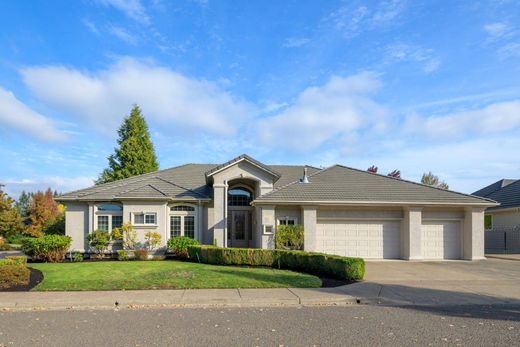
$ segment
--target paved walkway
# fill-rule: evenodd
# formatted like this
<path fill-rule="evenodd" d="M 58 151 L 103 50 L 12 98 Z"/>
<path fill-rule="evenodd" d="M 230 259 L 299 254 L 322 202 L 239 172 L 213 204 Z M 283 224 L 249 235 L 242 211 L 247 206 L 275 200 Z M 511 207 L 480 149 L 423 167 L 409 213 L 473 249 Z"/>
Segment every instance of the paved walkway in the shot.
<path fill-rule="evenodd" d="M 365 281 L 335 288 L 245 289 L 152 290 L 126 291 L 65 292 L 8 292 L 0 293 L 0 310 L 20 310 L 43 309 L 50 310 L 103 308 L 104 309 L 146 307 L 170 307 L 185 306 L 196 307 L 219 306 L 274 306 L 367 304 L 402 305 L 520 304 L 520 267 L 517 262 L 504 260 L 491 259 L 477 262 L 458 261 L 442 262 L 411 262 L 403 261 L 381 262 L 367 262 Z"/>

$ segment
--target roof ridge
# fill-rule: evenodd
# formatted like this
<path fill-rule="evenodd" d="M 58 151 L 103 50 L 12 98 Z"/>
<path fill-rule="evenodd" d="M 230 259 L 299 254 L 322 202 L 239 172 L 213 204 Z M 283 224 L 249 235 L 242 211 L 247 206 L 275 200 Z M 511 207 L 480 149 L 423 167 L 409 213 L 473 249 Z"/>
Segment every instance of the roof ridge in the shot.
<path fill-rule="evenodd" d="M 273 190 L 258 197 L 258 198 L 262 197 L 262 198 L 279 191 L 282 189 L 297 183 L 301 183 L 300 179 L 298 179 L 298 180 L 290 182 Z M 333 167 L 335 165 L 322 169 L 317 169 L 319 170 L 307 176 L 309 177 L 309 178 L 314 176 Z"/>
<path fill-rule="evenodd" d="M 140 189 L 144 187 L 148 187 L 148 186 L 155 190 L 161 194 L 167 197 L 168 195 L 156 187 L 152 184 L 150 183 L 148 183 L 141 186 L 131 189 L 124 191 L 114 196 L 121 196 L 132 192 Z"/>
<path fill-rule="evenodd" d="M 464 196 L 469 197 L 485 200 L 492 202 L 497 202 L 491 199 L 470 194 L 463 193 L 451 190 L 428 185 L 413 181 L 381 174 L 367 171 L 350 167 L 340 164 L 336 164 L 336 166 L 340 166 L 344 168 L 363 173 L 368 174 L 374 175 L 386 178 L 413 184 L 424 187 L 435 189 L 441 191 L 452 193 Z"/>

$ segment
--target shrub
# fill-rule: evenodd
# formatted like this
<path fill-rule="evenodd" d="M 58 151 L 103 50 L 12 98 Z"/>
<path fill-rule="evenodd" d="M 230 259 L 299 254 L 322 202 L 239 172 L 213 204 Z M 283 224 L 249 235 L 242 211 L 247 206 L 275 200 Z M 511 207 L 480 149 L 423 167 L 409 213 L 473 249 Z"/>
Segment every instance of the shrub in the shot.
<path fill-rule="evenodd" d="M 129 255 L 127 251 L 125 250 L 118 250 L 117 253 L 117 259 L 120 261 L 128 261 L 129 259 Z"/>
<path fill-rule="evenodd" d="M 21 244 L 23 239 L 25 236 L 21 233 L 18 233 L 11 235 L 6 238 L 7 242 L 7 243 L 12 244 Z"/>
<path fill-rule="evenodd" d="M 295 225 L 279 225 L 275 234 L 275 245 L 276 249 L 297 250 L 303 250 L 304 242 L 304 232 L 303 225 L 299 224 Z"/>
<path fill-rule="evenodd" d="M 1 260 L 0 261 L 0 265 L 4 264 L 21 265 L 26 265 L 27 263 L 27 258 L 24 256 L 8 256 Z"/>
<path fill-rule="evenodd" d="M 72 240 L 69 236 L 57 235 L 47 235 L 37 238 L 24 238 L 22 242 L 22 251 L 34 260 L 41 260 L 47 262 L 63 262 L 67 251 L 71 244 Z"/>
<path fill-rule="evenodd" d="M 84 257 L 82 253 L 80 252 L 74 252 L 72 258 L 72 262 L 82 262 L 84 259 Z"/>
<path fill-rule="evenodd" d="M 108 232 L 100 230 L 97 230 L 89 234 L 87 238 L 91 247 L 93 247 L 99 258 L 102 258 L 106 250 L 107 250 L 110 239 L 110 236 Z"/>
<path fill-rule="evenodd" d="M 199 245 L 199 242 L 196 240 L 188 237 L 182 236 L 177 236 L 179 237 L 174 237 L 169 239 L 167 243 L 167 248 L 173 252 L 175 256 L 185 258 L 189 257 L 188 256 L 188 246 L 195 245 Z"/>
<path fill-rule="evenodd" d="M 6 240 L 0 237 L 0 251 L 4 251 L 11 250 L 11 249 L 10 245 L 6 242 Z"/>
<path fill-rule="evenodd" d="M 149 231 L 145 233 L 146 246 L 147 245 L 149 250 L 152 250 L 158 246 L 161 242 L 161 237 L 160 233 L 156 232 Z"/>
<path fill-rule="evenodd" d="M 29 283 L 30 275 L 30 271 L 25 264 L 20 264 L 7 262 L 3 261 L 0 261 L 0 289 L 4 289 L 22 285 L 26 285 Z"/>
<path fill-rule="evenodd" d="M 137 234 L 133 227 L 131 223 L 124 223 L 117 231 L 118 235 L 113 235 L 113 237 L 116 237 L 120 235 L 120 236 L 123 240 L 123 247 L 126 249 L 135 249 L 137 242 Z"/>
<path fill-rule="evenodd" d="M 225 265 L 242 265 L 275 267 L 309 273 L 322 276 L 348 280 L 362 280 L 365 268 L 363 259 L 359 258 L 351 258 L 318 253 L 311 253 L 303 251 L 291 251 L 281 250 L 259 249 L 223 248 L 211 246 L 199 246 L 188 246 L 189 258 L 203 263 Z"/>
<path fill-rule="evenodd" d="M 148 260 L 148 250 L 146 249 L 139 249 L 134 251 L 134 255 L 137 261 L 138 260 Z"/>

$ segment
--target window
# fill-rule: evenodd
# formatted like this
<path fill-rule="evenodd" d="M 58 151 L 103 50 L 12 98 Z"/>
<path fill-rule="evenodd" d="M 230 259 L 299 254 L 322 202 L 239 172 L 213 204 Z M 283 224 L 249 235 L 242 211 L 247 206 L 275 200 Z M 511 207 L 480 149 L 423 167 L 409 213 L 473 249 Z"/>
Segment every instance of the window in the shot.
<path fill-rule="evenodd" d="M 170 237 L 184 236 L 189 237 L 195 239 L 196 229 L 196 209 L 194 206 L 186 205 L 177 205 L 170 207 Z"/>
<path fill-rule="evenodd" d="M 118 212 L 122 212 L 123 210 L 123 209 L 122 205 L 116 204 L 101 204 L 97 206 L 97 210 L 100 211 L 107 211 Z"/>
<path fill-rule="evenodd" d="M 484 218 L 484 222 L 485 230 L 491 230 L 493 227 L 493 220 L 492 215 L 485 215 Z"/>
<path fill-rule="evenodd" d="M 97 229 L 100 230 L 109 232 L 109 216 L 103 215 L 101 215 L 97 217 L 98 224 Z"/>
<path fill-rule="evenodd" d="M 133 216 L 133 224 L 138 225 L 156 225 L 156 213 L 134 213 Z"/>
<path fill-rule="evenodd" d="M 177 205 L 172 207 L 171 206 L 171 211 L 195 211 L 195 208 L 193 206 L 183 205 Z"/>
<path fill-rule="evenodd" d="M 250 206 L 250 204 L 252 200 L 253 195 L 251 191 L 245 188 L 241 187 L 235 187 L 237 188 L 233 188 L 228 191 L 228 205 L 231 206 Z"/>
<path fill-rule="evenodd" d="M 121 227 L 123 223 L 123 216 L 118 216 L 114 215 L 113 217 L 112 215 L 112 220 L 111 224 L 112 228 L 113 229 Z"/>
<path fill-rule="evenodd" d="M 280 225 L 296 225 L 297 223 L 297 222 L 296 218 L 292 217 L 284 216 L 286 217 L 279 218 L 278 223 Z"/>
<path fill-rule="evenodd" d="M 172 237 L 176 237 L 181 236 L 181 216 L 171 216 L 170 221 L 170 236 Z"/>

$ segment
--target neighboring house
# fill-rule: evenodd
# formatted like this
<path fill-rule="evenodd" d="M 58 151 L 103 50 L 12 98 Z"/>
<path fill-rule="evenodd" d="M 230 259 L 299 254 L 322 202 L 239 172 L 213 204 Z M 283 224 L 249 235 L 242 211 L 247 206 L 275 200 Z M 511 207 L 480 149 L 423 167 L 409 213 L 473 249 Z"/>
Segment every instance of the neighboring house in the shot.
<path fill-rule="evenodd" d="M 500 206 L 489 207 L 485 212 L 485 229 L 490 230 L 505 231 L 520 228 L 520 180 L 516 179 L 502 179 L 492 184 L 473 193 L 475 195 L 494 200 L 500 203 Z"/>
<path fill-rule="evenodd" d="M 304 250 L 367 258 L 436 259 L 482 259 L 484 255 L 484 209 L 498 205 L 492 200 L 441 189 L 338 165 L 321 170 L 312 166 L 266 165 L 246 155 L 242 155 L 222 164 L 188 164 L 64 194 L 59 199 L 66 207 L 66 233 L 72 237 L 74 250 L 88 251 L 86 236 L 96 229 L 109 230 L 126 222 L 132 223 L 142 239 L 144 231 L 155 230 L 162 234 L 163 246 L 170 237 L 182 235 L 192 237 L 203 243 L 231 247 L 273 248 L 275 231 L 280 224 L 303 224 L 305 237 Z"/>

